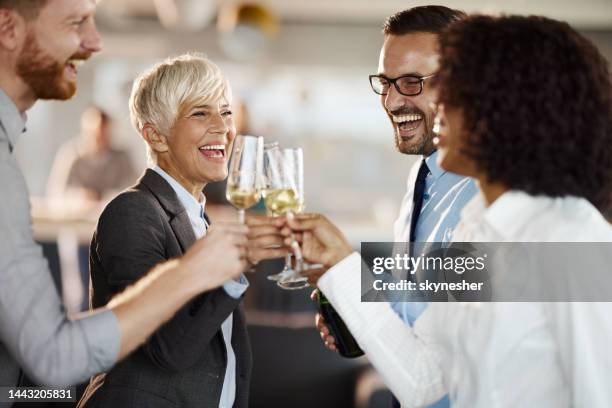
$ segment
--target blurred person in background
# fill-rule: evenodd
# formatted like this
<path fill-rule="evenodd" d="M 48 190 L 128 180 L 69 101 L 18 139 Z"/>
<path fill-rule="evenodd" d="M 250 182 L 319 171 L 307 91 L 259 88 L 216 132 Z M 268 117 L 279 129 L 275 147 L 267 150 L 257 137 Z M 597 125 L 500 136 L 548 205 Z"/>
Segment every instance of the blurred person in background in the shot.
<path fill-rule="evenodd" d="M 69 141 L 61 148 L 56 157 L 50 177 L 48 190 L 51 197 L 72 197 L 96 204 L 100 201 L 117 193 L 136 181 L 137 175 L 128 153 L 112 146 L 112 120 L 108 114 L 96 106 L 91 106 L 81 115 L 81 132 L 78 139 Z"/>
<path fill-rule="evenodd" d="M 96 106 L 89 106 L 81 116 L 81 131 L 79 136 L 66 142 L 57 153 L 48 182 L 48 191 L 47 211 L 72 218 L 97 219 L 105 203 L 122 190 L 135 182 L 137 175 L 128 152 L 112 147 L 113 122 L 109 114 Z M 86 293 L 89 285 L 88 256 L 88 246 L 82 245 L 75 252 L 64 250 L 61 257 L 64 260 L 76 255 L 72 263 L 78 265 L 78 271 L 71 271 L 70 262 L 66 262 L 62 268 L 63 283 L 67 282 L 69 276 L 79 276 L 83 289 L 79 290 L 78 294 Z M 86 310 L 88 305 L 87 296 L 81 296 L 81 302 L 73 302 L 78 311 Z M 78 299 L 76 288 L 68 293 L 63 285 L 64 295 Z"/>
<path fill-rule="evenodd" d="M 146 143 L 150 167 L 136 185 L 114 198 L 101 214 L 91 245 L 90 262 L 92 307 L 102 307 L 115 295 L 140 278 L 153 266 L 168 259 L 181 256 L 199 238 L 206 235 L 211 222 L 205 211 L 206 199 L 202 189 L 209 183 L 227 178 L 229 154 L 236 134 L 231 107 L 232 96 L 229 84 L 218 67 L 209 60 L 196 54 L 186 54 L 157 64 L 135 80 L 130 101 L 132 123 Z M 228 281 L 219 289 L 203 295 L 185 306 L 141 347 L 106 374 L 101 374 L 92 380 L 79 406 L 84 407 L 247 407 L 251 366 L 251 352 L 241 300 L 250 283 L 243 274 L 238 279 Z M 281 258 L 288 252 L 282 245 L 282 237 L 269 219 L 263 218 L 249 230 L 252 235 L 247 253 L 251 263 L 257 263 L 262 257 L 253 258 L 256 253 L 265 258 Z M 271 249 L 258 246 L 259 241 L 279 246 Z"/>
<path fill-rule="evenodd" d="M 147 339 L 154 330 L 167 320 L 184 304 L 198 294 L 219 286 L 243 272 L 247 228 L 239 225 L 216 226 L 183 257 L 160 265 L 106 305 L 83 316 L 67 317 L 40 247 L 33 239 L 28 190 L 22 173 L 13 153 L 17 140 L 25 130 L 26 112 L 38 99 L 65 100 L 73 96 L 77 87 L 77 67 L 94 53 L 100 51 L 102 43 L 94 22 L 95 0 L 0 0 L 0 196 L 4 199 L 0 211 L 0 357 L 0 387 L 14 387 L 19 386 L 23 377 L 20 367 L 38 384 L 62 386 L 78 383 L 101 371 L 107 370 Z M 0 406 L 11 406 L 1 401 Z"/>
<path fill-rule="evenodd" d="M 593 44 L 565 23 L 540 17 L 502 17 L 472 16 L 451 25 L 440 37 L 439 105 L 439 165 L 444 169 L 477 179 L 480 191 L 465 208 L 453 237 L 457 242 L 612 242 L 612 229 L 600 212 L 609 208 L 612 185 L 612 91 L 608 64 Z M 361 260 L 337 228 L 320 215 L 287 222 L 295 232 L 302 232 L 304 259 L 329 267 L 316 283 L 338 311 L 368 357 L 404 406 L 423 406 L 448 392 L 454 405 L 461 407 L 520 406 L 557 407 L 567 406 L 612 407 L 612 390 L 609 385 L 612 362 L 609 345 L 612 341 L 612 307 L 609 302 L 550 302 L 432 303 L 411 327 L 400 323 L 387 303 L 361 303 Z M 382 333 L 393 333 L 393 348 L 378 339 Z M 602 255 L 601 264 L 609 266 L 609 252 Z"/>
<path fill-rule="evenodd" d="M 453 231 L 459 221 L 460 211 L 476 193 L 477 189 L 472 179 L 443 170 L 437 163 L 439 153 L 433 143 L 433 121 L 435 113 L 432 107 L 436 94 L 430 83 L 439 67 L 437 46 L 439 34 L 450 24 L 464 17 L 463 12 L 442 6 L 419 6 L 399 12 L 387 18 L 383 27 L 384 41 L 380 54 L 378 73 L 369 77 L 373 91 L 380 96 L 381 104 L 393 127 L 396 150 L 401 154 L 416 155 L 421 157 L 408 173 L 407 192 L 403 199 L 399 216 L 394 226 L 394 240 L 398 242 L 447 242 L 451 240 Z M 426 302 L 393 302 L 392 307 L 406 324 L 411 325 L 427 306 Z M 316 324 L 327 347 L 335 351 L 335 340 L 326 326 L 323 317 L 318 314 Z M 446 398 L 433 406 L 440 407 L 449 406 Z M 385 342 L 385 332 L 377 335 L 379 341 Z M 400 406 L 395 398 L 392 406 Z M 393 333 L 387 333 L 391 342 Z"/>

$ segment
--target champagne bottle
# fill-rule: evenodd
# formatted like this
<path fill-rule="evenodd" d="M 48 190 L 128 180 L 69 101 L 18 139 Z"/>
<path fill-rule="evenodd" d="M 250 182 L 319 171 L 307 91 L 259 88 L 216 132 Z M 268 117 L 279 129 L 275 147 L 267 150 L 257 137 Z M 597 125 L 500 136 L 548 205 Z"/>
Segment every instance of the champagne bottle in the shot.
<path fill-rule="evenodd" d="M 355 358 L 363 355 L 364 353 L 359 346 L 340 316 L 328 300 L 321 291 L 317 289 L 317 304 L 319 312 L 323 317 L 324 321 L 335 341 L 335 345 L 339 353 L 344 357 L 351 358 Z"/>

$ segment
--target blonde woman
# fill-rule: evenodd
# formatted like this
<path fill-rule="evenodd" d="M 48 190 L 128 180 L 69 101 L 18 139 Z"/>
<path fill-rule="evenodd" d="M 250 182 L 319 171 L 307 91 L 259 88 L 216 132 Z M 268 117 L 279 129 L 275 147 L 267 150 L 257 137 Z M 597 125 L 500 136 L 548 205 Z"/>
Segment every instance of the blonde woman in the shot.
<path fill-rule="evenodd" d="M 205 235 L 210 223 L 205 211 L 205 199 L 202 190 L 207 183 L 223 180 L 227 175 L 227 161 L 235 133 L 231 109 L 231 89 L 217 66 L 202 56 L 188 54 L 159 63 L 141 75 L 134 83 L 130 103 L 132 123 L 146 142 L 150 167 L 135 186 L 121 194 L 110 203 L 101 216 L 91 246 L 90 263 L 93 307 L 104 305 L 112 296 L 136 280 L 160 260 L 181 256 L 198 238 Z M 79 406 L 90 407 L 247 407 L 251 365 L 251 353 L 240 301 L 248 285 L 247 279 L 242 275 L 239 280 L 230 280 L 217 290 L 202 295 L 179 311 L 172 320 L 155 333 L 144 345 L 111 371 L 93 378 Z M 284 256 L 284 249 L 263 251 L 267 257 Z M 281 243 L 281 237 L 271 233 L 267 243 Z M 256 239 L 249 244 L 251 248 L 257 245 Z M 250 232 L 257 234 L 257 225 Z"/>

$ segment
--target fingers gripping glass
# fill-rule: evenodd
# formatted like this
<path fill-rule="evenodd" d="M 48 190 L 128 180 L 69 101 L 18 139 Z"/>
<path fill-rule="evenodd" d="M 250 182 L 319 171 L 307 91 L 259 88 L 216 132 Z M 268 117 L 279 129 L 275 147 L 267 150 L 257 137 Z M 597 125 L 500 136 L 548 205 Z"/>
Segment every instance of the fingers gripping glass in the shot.
<path fill-rule="evenodd" d="M 383 75 L 370 75 L 369 78 L 371 87 L 376 94 L 383 95 L 387 95 L 390 86 L 393 84 L 399 93 L 406 96 L 415 96 L 420 94 L 423 89 L 423 84 L 425 80 L 435 76 L 435 74 L 424 76 L 405 75 L 395 78 L 389 78 Z"/>

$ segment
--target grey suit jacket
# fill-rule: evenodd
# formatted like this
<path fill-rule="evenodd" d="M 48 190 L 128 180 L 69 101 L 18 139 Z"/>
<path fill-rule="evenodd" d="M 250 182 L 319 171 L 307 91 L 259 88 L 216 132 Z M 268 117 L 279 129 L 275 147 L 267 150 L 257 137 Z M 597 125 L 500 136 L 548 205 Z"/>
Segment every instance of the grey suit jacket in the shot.
<path fill-rule="evenodd" d="M 172 319 L 158 330 L 146 343 L 106 374 L 93 378 L 80 404 L 81 407 L 132 407 L 136 408 L 177 407 L 218 407 L 227 360 L 226 349 L 221 330 L 222 322 L 234 312 L 232 343 L 236 356 L 236 395 L 234 407 L 248 407 L 248 393 L 251 365 L 251 353 L 240 299 L 234 299 L 220 288 L 199 296 L 180 310 Z M 91 244 L 90 257 L 90 268 L 92 288 L 91 302 L 94 307 L 106 304 L 113 295 L 138 279 L 159 262 L 182 255 L 195 241 L 195 236 L 187 213 L 170 185 L 160 175 L 148 169 L 137 185 L 116 197 L 106 208 L 101 216 Z"/>

